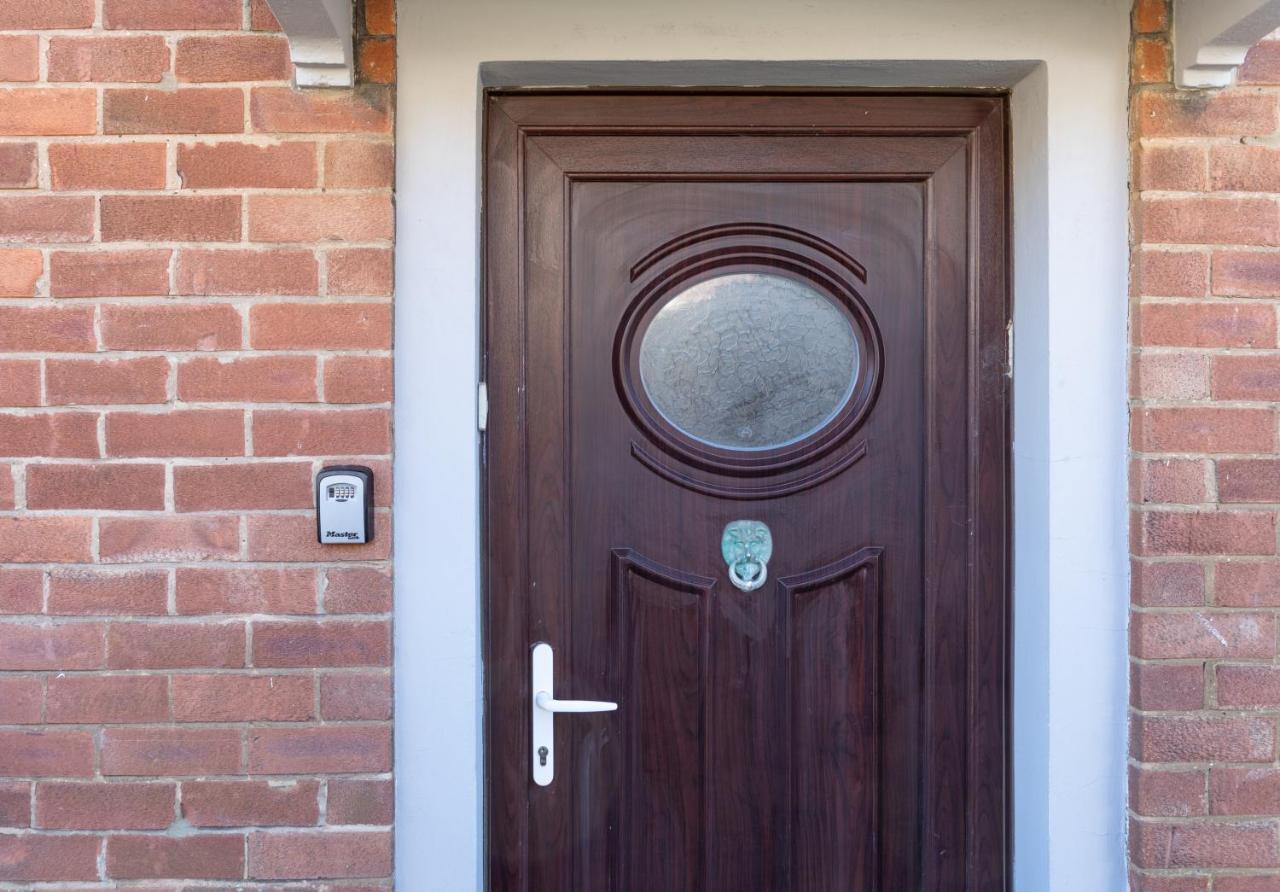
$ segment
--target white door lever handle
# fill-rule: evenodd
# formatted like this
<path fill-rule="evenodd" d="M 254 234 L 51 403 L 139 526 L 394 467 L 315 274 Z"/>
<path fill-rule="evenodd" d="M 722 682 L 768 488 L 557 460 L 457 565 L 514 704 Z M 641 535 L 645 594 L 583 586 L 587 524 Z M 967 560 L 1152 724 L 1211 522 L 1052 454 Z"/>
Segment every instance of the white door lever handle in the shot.
<path fill-rule="evenodd" d="M 556 713 L 590 713 L 615 711 L 619 708 L 617 703 L 605 701 L 557 700 L 554 696 L 554 657 L 551 645 L 544 642 L 532 647 L 531 683 L 532 771 L 534 782 L 540 786 L 550 786 L 555 775 L 555 743 L 554 722 Z"/>
<path fill-rule="evenodd" d="M 560 700 L 554 699 L 551 694 L 545 691 L 538 691 L 535 697 L 535 702 L 538 707 L 549 712 L 558 713 L 589 713 L 615 711 L 618 707 L 617 703 L 606 701 Z"/>

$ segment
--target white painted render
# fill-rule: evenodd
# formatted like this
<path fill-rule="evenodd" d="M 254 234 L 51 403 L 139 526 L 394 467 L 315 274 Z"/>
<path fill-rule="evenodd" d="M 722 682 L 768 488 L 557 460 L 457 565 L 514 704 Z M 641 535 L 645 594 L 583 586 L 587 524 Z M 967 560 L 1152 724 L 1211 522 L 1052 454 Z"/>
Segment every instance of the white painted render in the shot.
<path fill-rule="evenodd" d="M 396 660 L 397 878 L 399 888 L 447 892 L 480 888 L 482 873 L 482 766 L 476 400 L 478 358 L 479 104 L 483 62 L 722 60 L 675 64 L 489 65 L 483 71 L 489 82 L 584 84 L 840 84 L 852 86 L 1013 85 L 1015 307 L 1015 603 L 1014 682 L 1015 886 L 1020 892 L 1124 889 L 1124 802 L 1127 592 L 1125 363 L 1128 0 L 648 0 L 644 3 L 403 0 L 399 9 L 398 216 L 396 343 Z M 740 60 L 845 60 L 770 66 Z"/>

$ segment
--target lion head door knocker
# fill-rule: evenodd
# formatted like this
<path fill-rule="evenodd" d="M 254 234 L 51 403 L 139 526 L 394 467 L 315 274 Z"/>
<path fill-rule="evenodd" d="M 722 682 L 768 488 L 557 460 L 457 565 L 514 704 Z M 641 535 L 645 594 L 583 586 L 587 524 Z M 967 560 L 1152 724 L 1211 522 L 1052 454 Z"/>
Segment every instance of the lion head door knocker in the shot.
<path fill-rule="evenodd" d="M 722 537 L 722 554 L 727 565 L 730 582 L 744 592 L 754 591 L 762 587 L 768 578 L 767 563 L 772 555 L 773 544 L 770 529 L 763 522 L 752 520 L 736 520 L 726 525 Z"/>

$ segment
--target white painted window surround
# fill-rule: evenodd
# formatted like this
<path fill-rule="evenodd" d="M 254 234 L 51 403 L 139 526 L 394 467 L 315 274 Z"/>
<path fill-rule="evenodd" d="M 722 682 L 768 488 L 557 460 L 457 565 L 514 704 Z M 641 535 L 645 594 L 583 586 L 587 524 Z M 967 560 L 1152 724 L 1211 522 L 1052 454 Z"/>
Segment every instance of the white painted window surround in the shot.
<path fill-rule="evenodd" d="M 266 0 L 289 41 L 291 59 L 295 67 L 295 80 L 298 87 L 346 87 L 353 85 L 353 56 L 352 39 L 354 10 L 351 0 Z"/>
<path fill-rule="evenodd" d="M 1249 49 L 1266 36 L 1280 27 L 1280 0 L 1177 0 L 1173 5 L 1173 46 L 1177 85 L 1183 87 L 1223 87 L 1232 83 Z"/>
<path fill-rule="evenodd" d="M 1022 892 L 1124 889 L 1128 562 L 1126 514 L 1127 97 L 1130 0 L 680 0 L 604 4 L 596 0 L 401 0 L 399 11 L 395 468 L 397 887 L 418 892 L 466 892 L 483 888 L 483 785 L 477 402 L 479 283 L 480 92 L 486 84 L 984 87 L 1011 89 L 1015 295 L 1014 887 Z"/>

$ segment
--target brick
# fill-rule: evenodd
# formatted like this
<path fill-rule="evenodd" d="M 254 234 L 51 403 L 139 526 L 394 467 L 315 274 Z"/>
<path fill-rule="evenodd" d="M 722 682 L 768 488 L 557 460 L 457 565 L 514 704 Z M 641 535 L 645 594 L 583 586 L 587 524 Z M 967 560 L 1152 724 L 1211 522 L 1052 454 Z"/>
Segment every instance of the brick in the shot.
<path fill-rule="evenodd" d="M 95 90 L 84 88 L 28 88 L 24 89 L 0 89 L 0 135 L 7 136 L 24 135 L 49 136 L 94 134 L 97 130 L 97 99 Z"/>
<path fill-rule="evenodd" d="M 350 304 L 326 303 L 322 305 L 312 304 L 267 304 L 253 307 L 250 311 L 250 339 L 254 349 L 389 349 L 391 342 L 391 308 L 388 304 L 356 303 Z"/>
<path fill-rule="evenodd" d="M 161 615 L 167 613 L 168 587 L 168 574 L 164 571 L 149 570 L 116 572 L 95 567 L 56 571 L 50 574 L 48 613 L 56 615 Z"/>
<path fill-rule="evenodd" d="M 388 675 L 339 673 L 341 674 L 327 674 L 321 678 L 320 701 L 320 714 L 327 721 L 390 721 L 392 711 L 392 691 L 391 680 Z M 334 820 L 331 810 L 330 821 Z"/>
<path fill-rule="evenodd" d="M 1158 824 L 1134 823 L 1131 830 L 1134 863 L 1141 867 L 1178 868 L 1213 867 L 1243 868 L 1280 866 L 1280 849 L 1276 841 L 1276 828 L 1274 824 L 1220 824 L 1216 823 Z"/>
<path fill-rule="evenodd" d="M 182 809 L 184 818 L 195 827 L 304 826 L 317 824 L 319 817 L 318 795 L 319 783 L 313 780 L 298 780 L 288 783 L 257 781 L 196 781 L 184 783 L 182 789 Z"/>
<path fill-rule="evenodd" d="M 37 569 L 0 567 L 0 615 L 40 613 L 43 596 L 43 572 Z"/>
<path fill-rule="evenodd" d="M 52 189 L 57 190 L 98 190 L 109 189 L 146 190 L 163 189 L 166 184 L 166 151 L 163 142 L 113 142 L 109 143 L 79 143 L 51 144 L 48 150 Z"/>
<path fill-rule="evenodd" d="M 328 293 L 334 295 L 363 296 L 390 296 L 393 289 L 393 256 L 390 249 L 372 248 L 331 249 L 326 255 Z"/>
<path fill-rule="evenodd" d="M 1135 553 L 1149 555 L 1203 554 L 1208 555 L 1247 554 L 1270 555 L 1275 553 L 1275 517 L 1272 513 L 1252 512 L 1175 512 L 1149 511 L 1141 514 L 1135 519 L 1132 530 Z"/>
<path fill-rule="evenodd" d="M 24 189 L 35 188 L 38 184 L 38 168 L 37 147 L 35 143 L 0 143 L 0 189 Z"/>
<path fill-rule="evenodd" d="M 104 195 L 101 200 L 101 226 L 103 241 L 141 240 L 146 241 L 234 241 L 240 239 L 241 221 L 241 200 L 239 196 L 223 195 L 196 196 L 188 195 L 143 196 L 121 195 Z"/>
<path fill-rule="evenodd" d="M 0 30 L 33 30 L 87 28 L 93 25 L 95 17 L 95 0 L 41 0 L 41 3 L 23 4 L 5 4 L 0 10 Z"/>
<path fill-rule="evenodd" d="M 204 511 L 217 510 L 306 508 L 313 505 L 311 463 L 246 463 L 197 466 L 181 466 L 174 469 L 175 508 L 179 511 Z"/>
<path fill-rule="evenodd" d="M 258 410 L 253 413 L 253 449 L 256 456 L 308 455 L 349 455 L 382 454 L 390 452 L 390 415 L 386 409 L 366 410 Z"/>
<path fill-rule="evenodd" d="M 29 827 L 31 822 L 31 784 L 25 782 L 0 782 L 0 827 L 7 828 L 22 828 Z"/>
<path fill-rule="evenodd" d="M 378 35 L 394 35 L 396 31 L 396 7 L 395 0 L 364 0 L 364 13 L 365 29 L 369 34 Z"/>
<path fill-rule="evenodd" d="M 1238 82 L 1242 84 L 1280 84 L 1280 41 L 1272 40 L 1262 40 L 1255 44 L 1249 51 L 1237 74 Z"/>
<path fill-rule="evenodd" d="M 12 731 L 0 730 L 0 776 L 25 777 L 92 777 L 94 748 L 92 734 L 82 731 L 52 731 L 46 730 Z M 0 853 L 0 864 L 7 863 Z"/>
<path fill-rule="evenodd" d="M 1168 0 L 1138 0 L 1133 4 L 1132 19 L 1132 29 L 1137 33 L 1149 33 L 1165 31 L 1169 30 Z"/>
<path fill-rule="evenodd" d="M 294 141 L 265 145 L 257 145 L 235 142 L 181 144 L 178 148 L 177 169 L 183 188 L 193 189 L 212 188 L 308 188 L 317 185 L 317 148 L 315 143 Z"/>
<path fill-rule="evenodd" d="M 102 562 L 127 563 L 152 562 L 180 562 L 237 558 L 240 549 L 238 520 L 234 517 L 213 516 L 191 517 L 157 516 L 136 518 L 122 517 L 105 517 L 99 520 L 99 555 Z"/>
<path fill-rule="evenodd" d="M 1213 197 L 1179 197 L 1175 198 L 1142 198 L 1139 211 L 1140 229 L 1144 241 L 1183 244 L 1238 244 L 1266 246 L 1280 244 L 1280 211 L 1274 199 L 1258 197 L 1235 198 Z"/>
<path fill-rule="evenodd" d="M 249 200 L 249 236 L 251 240 L 266 242 L 363 241 L 391 239 L 394 228 L 394 211 L 389 194 L 375 193 L 297 195 L 254 195 Z"/>
<path fill-rule="evenodd" d="M 1220 501 L 1227 503 L 1265 503 L 1280 502 L 1280 461 L 1272 459 L 1244 460 L 1222 460 L 1217 463 L 1217 481 Z"/>
<path fill-rule="evenodd" d="M 243 668 L 245 664 L 245 626 L 239 622 L 193 624 L 189 623 L 137 622 L 133 623 L 114 623 L 109 627 L 107 637 L 107 666 L 113 669 Z"/>
<path fill-rule="evenodd" d="M 233 729 L 125 728 L 107 728 L 102 733 L 102 775 L 107 776 L 194 776 L 235 774 L 241 771 L 241 732 Z"/>
<path fill-rule="evenodd" d="M 242 21 L 242 5 L 240 0 L 103 0 L 103 18 L 105 27 L 110 29 L 141 30 L 193 30 L 240 29 Z"/>
<path fill-rule="evenodd" d="M 199 357 L 181 362 L 178 371 L 178 397 L 185 401 L 214 402 L 314 402 L 317 398 L 317 362 L 314 356 L 277 356 Z"/>
<path fill-rule="evenodd" d="M 49 405 L 93 405 L 163 403 L 167 400 L 169 363 L 162 357 L 144 357 L 135 359 L 111 360 L 63 360 L 51 359 L 46 361 L 46 399 Z"/>
<path fill-rule="evenodd" d="M 1280 357 L 1240 355 L 1214 356 L 1212 370 L 1212 395 L 1214 399 L 1231 400 L 1274 401 L 1280 398 Z"/>
<path fill-rule="evenodd" d="M 1275 447 L 1275 414 L 1269 409 L 1208 408 L 1157 408 L 1144 410 L 1134 418 L 1134 449 L 1147 452 L 1193 452 L 1210 453 L 1269 452 Z"/>
<path fill-rule="evenodd" d="M 99 453 L 97 442 L 96 415 L 82 412 L 60 412 L 25 415 L 0 414 L 0 455 L 75 458 L 97 458 Z M 0 553 L 4 546 L 0 542 Z"/>
<path fill-rule="evenodd" d="M 1147 137 L 1203 136 L 1228 136 L 1234 138 L 1252 135 L 1269 135 L 1278 129 L 1275 98 L 1268 94 L 1236 91 L 1209 92 L 1199 91 L 1164 92 L 1140 91 L 1135 98 L 1134 115 L 1135 126 Z"/>
<path fill-rule="evenodd" d="M 181 837 L 112 835 L 108 837 L 106 853 L 106 873 L 112 879 L 138 879 L 180 877 L 186 879 L 238 879 L 244 875 L 244 840 L 238 835 L 212 834 Z"/>
<path fill-rule="evenodd" d="M 309 514 L 254 514 L 246 517 L 248 531 L 248 560 L 271 562 L 387 560 L 390 554 L 390 517 L 386 511 L 375 512 L 373 541 L 363 545 L 322 545 L 316 542 L 314 517 Z"/>
<path fill-rule="evenodd" d="M 354 666 L 390 666 L 390 624 L 385 621 L 324 620 L 320 621 L 297 620 L 293 621 L 255 623 L 253 631 L 253 664 L 258 667 L 285 668 L 304 668 Z"/>
<path fill-rule="evenodd" d="M 325 144 L 325 187 L 330 188 L 390 188 L 394 182 L 394 153 L 392 144 L 388 142 L 361 140 L 335 140 Z"/>
<path fill-rule="evenodd" d="M 1251 666 L 1221 665 L 1216 672 L 1218 705 L 1230 708 L 1273 708 L 1280 705 L 1280 668 L 1269 666 Z"/>
<path fill-rule="evenodd" d="M 1280 801 L 1280 771 L 1273 768 L 1243 768 L 1215 767 L 1210 771 L 1209 794 L 1212 814 L 1233 816 L 1266 815 L 1274 813 L 1276 801 Z"/>
<path fill-rule="evenodd" d="M 58 308 L 36 307 L 0 307 L 0 351 L 21 352 L 40 352 L 91 351 L 96 349 L 96 336 L 94 330 L 94 313 L 91 307 Z"/>
<path fill-rule="evenodd" d="M 1280 562 L 1226 561 L 1216 564 L 1215 571 L 1214 604 L 1226 607 L 1280 607 Z"/>
<path fill-rule="evenodd" d="M 311 250 L 270 250 L 187 250 L 180 252 L 176 278 L 176 288 L 179 294 L 200 295 L 208 294 L 227 295 L 313 295 L 319 292 L 318 264 Z"/>
<path fill-rule="evenodd" d="M 288 39 L 271 35 L 237 34 L 238 35 L 184 37 L 177 42 L 175 61 L 175 74 L 180 82 L 222 82 L 288 80 L 292 75 Z"/>
<path fill-rule="evenodd" d="M 390 572 L 381 569 L 354 567 L 350 568 L 331 568 L 326 571 L 323 595 L 326 611 L 332 613 L 376 613 L 391 612 L 392 582 Z"/>
<path fill-rule="evenodd" d="M 162 464 L 104 464 L 82 465 L 59 464 L 51 465 L 33 464 L 27 469 L 27 504 L 32 509 L 101 509 L 124 510 L 160 510 L 164 508 L 165 472 Z"/>
<path fill-rule="evenodd" d="M 1202 147 L 1194 145 L 1164 144 L 1159 145 L 1143 144 L 1139 147 L 1137 160 L 1139 189 L 1146 190 L 1201 191 L 1206 188 L 1208 163 L 1206 151 Z"/>
<path fill-rule="evenodd" d="M 235 308 L 227 305 L 192 305 L 150 306 L 107 305 L 102 307 L 102 339 L 104 348 L 120 350 L 191 350 L 204 351 L 238 349 L 242 344 L 242 318 Z"/>
<path fill-rule="evenodd" d="M 1135 283 L 1138 293 L 1151 296 L 1174 297 L 1202 297 L 1206 295 L 1209 276 L 1209 255 L 1202 251 L 1176 250 L 1149 248 L 1138 249 L 1135 261 Z"/>
<path fill-rule="evenodd" d="M 43 271 L 43 257 L 39 250 L 16 248 L 14 249 L 0 249 L 0 297 L 30 297 L 36 294 L 37 283 Z"/>
<path fill-rule="evenodd" d="M 1143 716 L 1133 721 L 1134 746 L 1132 751 L 1136 759 L 1148 762 L 1244 761 L 1273 761 L 1275 752 L 1275 722 L 1264 718 L 1214 718 L 1170 716 Z"/>
<path fill-rule="evenodd" d="M 41 724 L 44 698 L 43 682 L 40 678 L 32 676 L 0 676 L 0 725 Z M 0 813 L 6 809 L 3 803 L 4 788 L 0 784 Z M 0 826 L 4 825 L 3 819 L 0 819 Z"/>
<path fill-rule="evenodd" d="M 174 822 L 176 785 L 168 783 L 101 783 L 41 782 L 35 786 L 35 825 L 42 828 L 66 830 L 163 830 Z"/>
<path fill-rule="evenodd" d="M 254 129 L 260 132 L 331 133 L 391 133 L 391 99 L 387 88 L 379 86 L 342 91 L 299 91 L 284 87 L 256 87 L 251 91 L 250 114 Z"/>
<path fill-rule="evenodd" d="M 103 129 L 107 134 L 168 134 L 239 133 L 244 131 L 244 98 L 240 89 L 189 87 L 176 90 L 109 88 L 104 91 Z"/>
<path fill-rule="evenodd" d="M 223 674 L 219 675 L 178 675 L 173 678 L 174 720 L 182 722 L 215 722 L 306 721 L 313 718 L 315 693 L 313 678 L 303 675 L 248 676 Z"/>
<path fill-rule="evenodd" d="M 41 405 L 41 376 L 39 360 L 0 360 L 0 405 L 11 407 L 27 407 Z"/>
<path fill-rule="evenodd" d="M 53 297 L 107 297 L 167 295 L 169 291 L 169 262 L 172 252 L 168 250 L 130 250 L 126 251 L 52 252 L 50 262 L 50 290 Z"/>
<path fill-rule="evenodd" d="M 168 69 L 169 51 L 163 37 L 153 35 L 135 36 L 51 37 L 49 41 L 48 64 L 48 80 L 52 82 L 129 82 L 158 83 Z"/>
<path fill-rule="evenodd" d="M 161 676 L 114 676 L 98 677 L 79 675 L 63 675 L 49 678 L 46 705 L 47 721 L 52 724 L 112 724 L 168 721 L 170 715 L 167 678 Z"/>
<path fill-rule="evenodd" d="M 329 781 L 327 815 L 329 823 L 352 825 L 390 825 L 393 819 L 394 789 L 390 779 L 342 779 L 336 778 Z"/>
<path fill-rule="evenodd" d="M 16 486 L 14 476 L 17 471 L 17 467 L 13 465 L 6 465 L 0 464 L 0 509 L 7 510 L 13 510 L 16 506 Z M 5 612 L 0 608 L 0 613 Z"/>
<path fill-rule="evenodd" d="M 244 434 L 243 413 L 235 410 L 175 410 L 157 413 L 111 412 L 106 417 L 106 450 L 109 455 L 133 457 L 208 456 L 231 456 L 244 454 Z"/>
<path fill-rule="evenodd" d="M 1272 881 L 1273 877 L 1269 875 L 1233 875 L 1217 874 L 1214 879 L 1214 892 L 1274 892 Z"/>
<path fill-rule="evenodd" d="M 259 613 L 266 614 L 307 614 L 316 612 L 316 573 L 310 569 L 222 569 L 183 567 L 176 570 L 176 607 L 179 614 Z"/>
<path fill-rule="evenodd" d="M 396 41 L 392 39 L 371 39 L 367 38 L 359 41 L 356 48 L 356 66 L 359 79 L 362 83 L 394 84 L 396 79 Z"/>
<path fill-rule="evenodd" d="M 1211 290 L 1213 294 L 1223 296 L 1250 297 L 1280 297 L 1280 252 L 1219 251 L 1213 254 Z"/>
<path fill-rule="evenodd" d="M 1227 145 L 1213 147 L 1209 157 L 1210 187 L 1216 191 L 1234 191 L 1273 192 L 1280 191 L 1280 150 L 1263 146 Z"/>
<path fill-rule="evenodd" d="M 249 772 L 255 774 L 351 773 L 389 771 L 391 766 L 391 729 L 385 725 L 325 725 L 305 727 L 261 727 L 251 729 L 249 735 Z"/>
<path fill-rule="evenodd" d="M 98 879 L 97 859 L 100 843 L 97 836 L 52 836 L 41 834 L 0 834 L 0 875 L 6 882 L 46 882 L 91 881 Z"/>
<path fill-rule="evenodd" d="M 103 628 L 97 623 L 45 624 L 0 623 L 0 670 L 15 671 L 54 671 L 103 668 L 105 650 Z"/>
<path fill-rule="evenodd" d="M 1247 659 L 1270 659 L 1276 654 L 1276 631 L 1274 615 L 1267 613 L 1198 613 L 1168 614 L 1135 613 L 1131 618 L 1131 654 L 1142 659 L 1217 659 L 1224 658 Z"/>
<path fill-rule="evenodd" d="M 1129 767 L 1129 797 L 1131 810 L 1139 815 L 1155 817 L 1192 817 L 1206 814 L 1205 793 L 1206 784 L 1205 773 L 1201 770 L 1155 770 Z"/>
<path fill-rule="evenodd" d="M 250 0 L 250 28 L 255 31 L 280 31 L 280 26 L 267 0 Z"/>
<path fill-rule="evenodd" d="M 1172 61 L 1169 41 L 1162 37 L 1134 37 L 1131 48 L 1131 82 L 1137 84 L 1166 82 L 1170 79 Z"/>
<path fill-rule="evenodd" d="M 91 560 L 90 544 L 92 528 L 91 518 L 74 516 L 50 517 L 22 515 L 0 518 L 0 563 L 53 563 L 86 562 Z"/>
<path fill-rule="evenodd" d="M 391 832 L 355 832 L 309 831 L 288 833 L 252 833 L 249 839 L 249 875 L 261 879 L 283 879 L 365 877 L 381 877 L 391 873 Z"/>
<path fill-rule="evenodd" d="M 1206 462 L 1192 459 L 1159 459 L 1146 461 L 1136 461 L 1131 464 L 1130 480 L 1133 500 L 1145 503 L 1197 504 L 1206 502 Z"/>
<path fill-rule="evenodd" d="M 71 242 L 86 242 L 92 239 L 94 223 L 94 199 L 89 196 L 41 196 L 0 196 L 0 239 L 36 243 Z M 0 108 L 0 122 L 4 113 Z"/>
<path fill-rule="evenodd" d="M 0 35 L 0 81 L 13 82 L 31 82 L 39 80 L 39 35 Z"/>
<path fill-rule="evenodd" d="M 1152 400 L 1194 400 L 1208 398 L 1210 357 L 1192 353 L 1157 353 L 1143 352 L 1132 359 L 1131 366 L 1131 396 Z"/>

